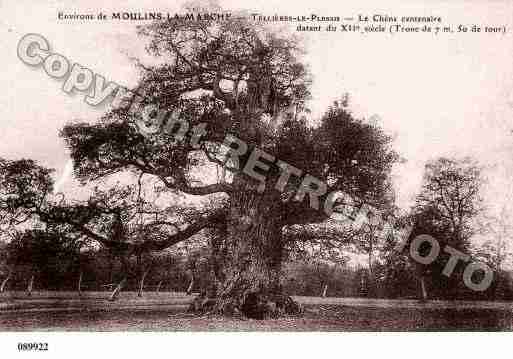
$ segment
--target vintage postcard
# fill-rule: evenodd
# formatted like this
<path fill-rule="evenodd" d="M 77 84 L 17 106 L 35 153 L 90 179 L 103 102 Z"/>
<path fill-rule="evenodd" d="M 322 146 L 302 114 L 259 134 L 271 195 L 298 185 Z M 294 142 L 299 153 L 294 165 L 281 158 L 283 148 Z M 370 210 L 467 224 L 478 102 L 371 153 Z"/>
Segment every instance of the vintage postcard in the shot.
<path fill-rule="evenodd" d="M 191 340 L 192 332 L 215 332 L 229 343 L 244 338 L 237 358 L 259 340 L 246 332 L 272 332 L 266 340 L 275 341 L 279 332 L 308 332 L 310 336 L 294 336 L 287 345 L 331 336 L 328 332 L 510 332 L 513 327 L 513 4 L 509 1 L 242 1 L 57 1 L 1 0 L 0 183 L 0 330 L 7 340 L 0 349 L 15 356 L 27 352 L 63 353 L 67 331 L 77 344 L 84 334 L 91 344 L 73 350 L 113 355 L 120 349 L 99 343 L 109 333 L 133 346 L 147 331 L 164 341 Z M 363 334 L 362 347 L 372 342 Z M 158 356 L 166 351 L 152 346 Z"/>

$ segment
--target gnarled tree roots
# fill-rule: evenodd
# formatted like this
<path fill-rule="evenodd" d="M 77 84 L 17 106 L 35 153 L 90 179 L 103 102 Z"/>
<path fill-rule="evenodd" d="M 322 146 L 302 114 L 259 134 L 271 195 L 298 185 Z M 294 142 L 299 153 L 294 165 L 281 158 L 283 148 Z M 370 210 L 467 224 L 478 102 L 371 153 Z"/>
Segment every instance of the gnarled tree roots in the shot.
<path fill-rule="evenodd" d="M 214 298 L 210 298 L 204 294 L 198 295 L 191 304 L 188 311 L 193 313 L 206 314 L 213 314 L 262 320 L 281 317 L 287 315 L 300 315 L 303 311 L 301 305 L 295 301 L 289 296 L 283 294 L 277 295 L 266 295 L 254 292 L 249 292 L 238 298 L 224 298 L 220 297 Z"/>

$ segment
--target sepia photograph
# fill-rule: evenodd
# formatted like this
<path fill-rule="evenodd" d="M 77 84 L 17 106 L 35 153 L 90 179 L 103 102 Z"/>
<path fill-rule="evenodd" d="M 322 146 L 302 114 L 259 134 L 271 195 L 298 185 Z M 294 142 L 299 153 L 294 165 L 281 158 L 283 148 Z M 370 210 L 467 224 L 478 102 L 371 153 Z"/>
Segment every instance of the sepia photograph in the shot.
<path fill-rule="evenodd" d="M 265 1 L 58 1 L 0 0 L 1 90 L 0 101 L 0 309 L 1 353 L 54 352 L 70 338 L 89 338 L 91 345 L 114 335 L 117 342 L 141 343 L 146 332 L 159 343 L 191 339 L 188 346 L 198 346 L 193 333 L 214 333 L 228 343 L 241 339 L 238 357 L 255 345 L 251 335 L 266 333 L 266 340 L 277 340 L 284 332 L 298 336 L 283 337 L 291 347 L 316 337 L 351 342 L 369 346 L 369 331 L 401 341 L 406 332 L 425 333 L 418 339 L 451 336 L 450 332 L 511 332 L 513 328 L 513 4 L 509 1 Z M 84 347 L 114 356 L 118 349 L 97 344 Z M 373 358 L 380 351 L 378 343 L 373 352 L 353 354 Z M 254 349 L 265 350 L 264 338 Z M 164 355 L 164 347 L 153 353 Z"/>

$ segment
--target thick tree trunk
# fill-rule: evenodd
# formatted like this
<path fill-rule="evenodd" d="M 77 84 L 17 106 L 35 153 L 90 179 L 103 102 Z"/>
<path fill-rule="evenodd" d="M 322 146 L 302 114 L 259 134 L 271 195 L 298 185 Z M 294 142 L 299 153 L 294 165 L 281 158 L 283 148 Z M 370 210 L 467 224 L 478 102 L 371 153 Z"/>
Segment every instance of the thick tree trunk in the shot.
<path fill-rule="evenodd" d="M 143 296 L 144 282 L 147 275 L 149 271 L 149 269 L 147 269 L 143 274 L 141 278 L 140 283 L 138 295 L 138 297 L 142 297 Z"/>
<path fill-rule="evenodd" d="M 27 289 L 27 296 L 31 296 L 32 295 L 34 280 L 34 275 L 32 275 L 29 281 Z"/>
<path fill-rule="evenodd" d="M 126 284 L 127 280 L 127 278 L 123 278 L 119 284 L 116 287 L 112 293 L 109 299 L 110 301 L 114 301 L 118 298 L 119 294 Z"/>
<path fill-rule="evenodd" d="M 211 311 L 228 315 L 239 313 L 249 318 L 262 319 L 281 314 L 296 314 L 300 312 L 299 305 L 289 297 L 283 294 L 280 282 L 283 245 L 281 232 L 282 228 L 282 220 L 278 209 L 280 203 L 279 199 L 266 194 L 261 194 L 255 191 L 241 191 L 232 194 L 230 210 L 227 221 L 226 236 L 215 254 L 215 259 L 220 269 L 216 274 L 219 283 L 218 288 L 210 293 L 205 292 L 197 298 L 192 305 L 193 310 Z"/>
<path fill-rule="evenodd" d="M 2 282 L 2 283 L 0 287 L 0 293 L 3 293 L 5 290 L 5 288 L 9 280 L 10 280 L 12 276 L 12 272 L 10 271 L 8 275 Z"/>

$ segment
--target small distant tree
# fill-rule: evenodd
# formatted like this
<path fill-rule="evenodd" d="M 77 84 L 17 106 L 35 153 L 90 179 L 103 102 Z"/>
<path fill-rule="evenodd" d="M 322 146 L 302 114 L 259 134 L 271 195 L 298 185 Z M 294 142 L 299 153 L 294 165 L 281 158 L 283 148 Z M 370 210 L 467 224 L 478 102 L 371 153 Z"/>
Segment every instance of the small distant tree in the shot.
<path fill-rule="evenodd" d="M 504 205 L 498 216 L 490 216 L 488 215 L 482 216 L 480 223 L 482 230 L 482 235 L 486 241 L 474 245 L 473 254 L 477 260 L 484 262 L 494 271 L 494 281 L 491 287 L 491 294 L 487 298 L 494 299 L 510 299 L 513 294 L 513 282 L 510 271 L 513 255 L 512 249 L 510 241 L 513 234 L 513 226 L 512 219 Z"/>
<path fill-rule="evenodd" d="M 410 260 L 410 255 L 405 251 L 398 251 L 397 248 L 403 241 L 407 235 L 410 224 L 410 217 L 397 213 L 395 222 L 391 223 L 387 232 L 383 239 L 383 243 L 378 254 L 378 259 L 376 269 L 377 276 L 381 292 L 384 297 L 391 298 L 398 298 L 411 297 L 418 294 L 418 279 L 415 274 L 415 266 Z"/>
<path fill-rule="evenodd" d="M 1 274 L 0 281 L 0 293 L 4 292 L 7 287 L 8 282 L 11 280 L 15 270 L 11 251 L 8 243 L 4 242 L 0 242 L 0 276 Z"/>
<path fill-rule="evenodd" d="M 464 253 L 470 253 L 470 239 L 477 231 L 475 224 L 476 217 L 483 209 L 480 192 L 483 181 L 479 165 L 470 158 L 456 159 L 440 158 L 428 163 L 425 168 L 423 184 L 412 212 L 411 221 L 413 225 L 413 229 L 410 234 L 410 241 L 420 234 L 428 234 L 435 238 L 439 243 L 442 249 L 447 245 Z M 438 285 L 441 295 L 455 295 L 461 283 L 461 265 L 448 279 L 441 275 L 448 258 L 446 254 L 441 251 L 438 259 L 430 265 L 425 265 L 413 262 L 417 274 L 420 280 L 420 285 L 423 299 L 428 299 L 426 276 L 438 276 L 432 281 L 432 285 Z M 428 245 L 419 249 L 421 255 L 427 255 L 430 249 Z"/>
<path fill-rule="evenodd" d="M 511 246 L 509 242 L 513 233 L 513 220 L 504 206 L 498 216 L 492 217 L 486 217 L 484 221 L 482 221 L 483 233 L 487 240 L 476 249 L 476 256 L 480 258 L 496 271 L 498 272 L 502 270 L 505 264 L 510 261 L 513 255 Z"/>

